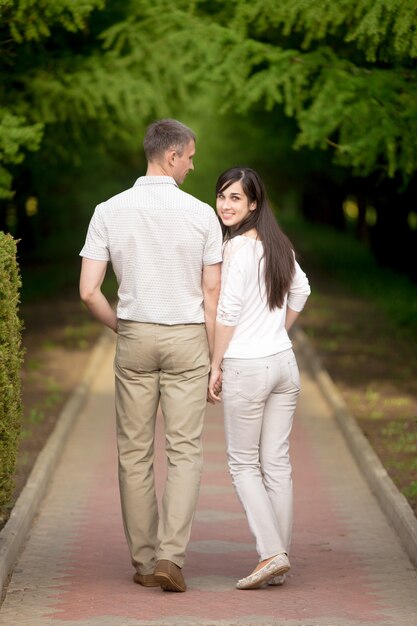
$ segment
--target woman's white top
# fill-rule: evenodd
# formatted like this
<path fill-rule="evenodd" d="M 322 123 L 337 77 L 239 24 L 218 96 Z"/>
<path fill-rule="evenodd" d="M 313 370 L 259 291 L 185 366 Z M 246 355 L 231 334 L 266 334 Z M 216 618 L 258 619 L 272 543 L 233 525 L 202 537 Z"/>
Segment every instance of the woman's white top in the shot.
<path fill-rule="evenodd" d="M 293 347 L 285 328 L 286 312 L 287 306 L 298 313 L 302 310 L 310 293 L 310 288 L 307 276 L 295 261 L 295 273 L 288 293 L 285 297 L 283 307 L 270 310 L 267 301 L 264 277 L 263 245 L 261 241 L 243 236 L 237 236 L 223 244 L 222 284 L 217 313 L 217 321 L 224 325 L 236 327 L 224 358 L 259 358 L 277 353 Z"/>

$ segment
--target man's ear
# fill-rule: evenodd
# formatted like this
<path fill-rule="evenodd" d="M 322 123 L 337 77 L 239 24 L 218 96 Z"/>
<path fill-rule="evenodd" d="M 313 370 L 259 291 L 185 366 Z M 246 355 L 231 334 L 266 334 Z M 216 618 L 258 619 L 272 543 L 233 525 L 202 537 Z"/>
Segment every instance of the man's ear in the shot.
<path fill-rule="evenodd" d="M 176 150 L 171 149 L 173 150 L 167 150 L 167 159 L 169 163 L 169 164 L 173 165 L 175 162 L 177 154 Z"/>

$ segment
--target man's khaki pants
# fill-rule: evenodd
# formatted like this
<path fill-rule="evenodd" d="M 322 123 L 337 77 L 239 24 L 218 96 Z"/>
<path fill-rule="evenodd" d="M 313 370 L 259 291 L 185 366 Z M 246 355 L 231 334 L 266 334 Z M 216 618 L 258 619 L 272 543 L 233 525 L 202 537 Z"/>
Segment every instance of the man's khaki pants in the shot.
<path fill-rule="evenodd" d="M 133 564 L 140 574 L 149 574 L 153 572 L 156 559 L 168 559 L 182 568 L 197 502 L 202 468 L 202 455 L 201 436 L 206 405 L 209 359 L 206 333 L 204 324 L 175 325 L 171 326 L 119 320 L 115 365 L 117 432 L 119 459 L 119 479 L 123 520 Z M 160 514 L 156 500 L 154 474 L 154 441 L 156 417 L 159 401 L 164 418 L 167 476 Z"/>

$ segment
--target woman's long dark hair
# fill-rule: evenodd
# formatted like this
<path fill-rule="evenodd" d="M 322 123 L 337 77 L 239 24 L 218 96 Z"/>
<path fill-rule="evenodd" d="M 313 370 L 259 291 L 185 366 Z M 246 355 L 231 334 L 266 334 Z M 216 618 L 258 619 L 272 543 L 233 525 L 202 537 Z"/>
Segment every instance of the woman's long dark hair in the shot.
<path fill-rule="evenodd" d="M 238 235 L 242 235 L 253 228 L 257 231 L 259 240 L 263 242 L 264 274 L 266 289 L 267 299 L 270 310 L 277 308 L 282 308 L 285 296 L 288 292 L 295 272 L 295 262 L 293 246 L 288 238 L 283 232 L 277 223 L 269 203 L 265 187 L 260 177 L 255 170 L 245 167 L 236 167 L 227 170 L 220 175 L 216 184 L 216 196 L 235 182 L 240 181 L 243 189 L 250 203 L 256 202 L 256 209 L 252 211 L 244 221 L 235 228 L 230 228 L 221 223 L 224 239 L 226 241 Z"/>

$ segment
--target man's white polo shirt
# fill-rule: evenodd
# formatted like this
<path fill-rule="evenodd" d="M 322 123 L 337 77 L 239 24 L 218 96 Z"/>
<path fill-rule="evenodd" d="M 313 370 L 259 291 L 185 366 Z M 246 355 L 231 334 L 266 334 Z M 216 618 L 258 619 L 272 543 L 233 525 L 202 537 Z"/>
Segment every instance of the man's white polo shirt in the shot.
<path fill-rule="evenodd" d="M 102 261 L 111 261 L 119 285 L 117 314 L 120 319 L 171 325 L 204 322 L 202 283 L 202 266 L 219 263 L 222 259 L 222 236 L 219 221 L 211 207 L 179 189 L 173 178 L 162 176 L 143 176 L 138 179 L 133 187 L 98 205 L 90 222 L 86 240 L 79 256 Z"/>

